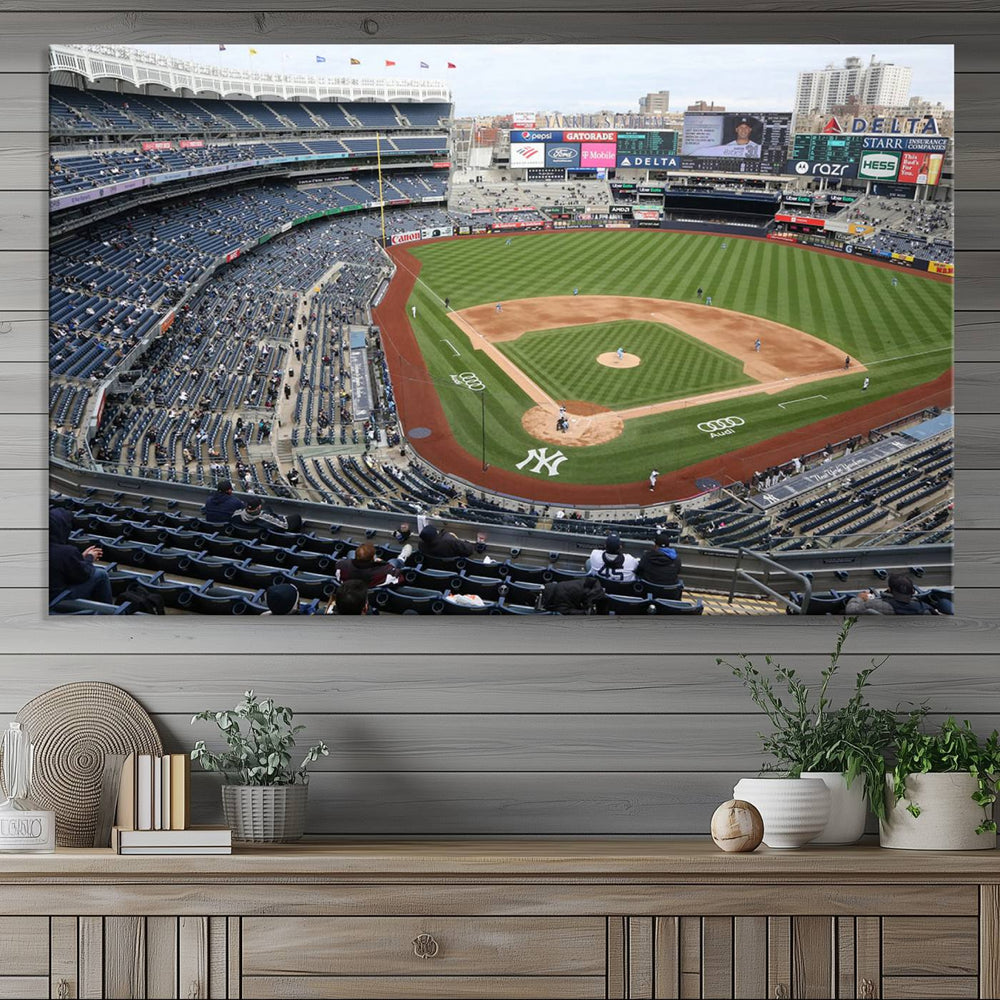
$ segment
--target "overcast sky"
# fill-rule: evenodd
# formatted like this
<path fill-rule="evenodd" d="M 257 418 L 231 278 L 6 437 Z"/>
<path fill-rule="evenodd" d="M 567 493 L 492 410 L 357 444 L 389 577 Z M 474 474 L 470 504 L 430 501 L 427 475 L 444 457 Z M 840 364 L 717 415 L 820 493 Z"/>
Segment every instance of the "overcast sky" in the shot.
<path fill-rule="evenodd" d="M 637 111 L 640 96 L 663 89 L 670 92 L 670 111 L 679 111 L 701 99 L 735 110 L 792 110 L 797 72 L 823 69 L 829 62 L 840 66 L 848 55 L 909 66 L 913 69 L 911 94 L 953 108 L 953 47 L 949 45 L 804 45 L 800 46 L 520 45 L 253 45 L 258 54 L 251 56 L 248 44 L 226 44 L 226 51 L 219 51 L 218 44 L 146 46 L 142 48 L 200 62 L 232 68 L 332 76 L 397 77 L 445 81 L 452 88 L 457 116 L 481 115 L 517 111 Z M 350 65 L 352 56 L 362 65 Z M 386 59 L 397 64 L 386 68 Z"/>

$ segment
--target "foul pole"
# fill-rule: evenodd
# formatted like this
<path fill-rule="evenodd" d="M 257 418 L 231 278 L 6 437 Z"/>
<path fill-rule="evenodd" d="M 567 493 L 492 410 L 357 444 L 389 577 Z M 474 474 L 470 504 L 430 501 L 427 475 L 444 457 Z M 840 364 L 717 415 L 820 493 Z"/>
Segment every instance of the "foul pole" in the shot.
<path fill-rule="evenodd" d="M 380 135 L 376 131 L 376 141 L 377 167 L 379 190 L 380 214 L 382 242 L 383 246 L 387 246 L 386 239 L 384 213 L 383 178 L 382 173 L 380 149 Z"/>

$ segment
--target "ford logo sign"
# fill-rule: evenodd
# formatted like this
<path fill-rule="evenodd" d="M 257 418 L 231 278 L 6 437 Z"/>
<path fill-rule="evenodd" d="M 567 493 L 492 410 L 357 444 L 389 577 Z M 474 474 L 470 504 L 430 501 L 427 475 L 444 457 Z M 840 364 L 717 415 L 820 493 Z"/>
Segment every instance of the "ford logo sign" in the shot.
<path fill-rule="evenodd" d="M 576 149 L 565 147 L 552 149 L 549 153 L 549 156 L 552 161 L 571 161 L 576 160 L 578 153 Z"/>

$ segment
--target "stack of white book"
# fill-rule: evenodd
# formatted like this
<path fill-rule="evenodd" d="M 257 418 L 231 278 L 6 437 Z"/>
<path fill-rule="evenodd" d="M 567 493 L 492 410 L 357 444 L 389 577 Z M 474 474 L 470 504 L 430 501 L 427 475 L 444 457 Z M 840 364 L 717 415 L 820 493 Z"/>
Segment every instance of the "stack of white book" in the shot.
<path fill-rule="evenodd" d="M 190 823 L 190 757 L 186 754 L 153 755 L 133 754 L 124 759 L 117 806 L 117 823 L 112 831 L 111 846 L 119 854 L 208 854 L 231 853 L 231 831 L 226 827 L 193 827 Z"/>
<path fill-rule="evenodd" d="M 226 826 L 201 826 L 178 830 L 129 830 L 115 827 L 112 833 L 112 842 L 117 854 L 126 855 L 160 855 L 170 854 L 187 855 L 232 854 L 232 831 Z"/>

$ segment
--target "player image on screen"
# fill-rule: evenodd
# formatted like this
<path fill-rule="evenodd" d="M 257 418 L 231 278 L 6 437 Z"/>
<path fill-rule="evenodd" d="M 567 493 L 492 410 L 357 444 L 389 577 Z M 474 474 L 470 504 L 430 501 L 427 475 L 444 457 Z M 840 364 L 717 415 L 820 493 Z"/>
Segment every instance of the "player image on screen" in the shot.
<path fill-rule="evenodd" d="M 727 115 L 722 117 L 722 143 L 715 145 L 704 145 L 690 150 L 695 156 L 760 159 L 761 154 L 761 140 L 763 132 L 763 126 L 759 119 L 744 115 L 737 116 Z"/>

